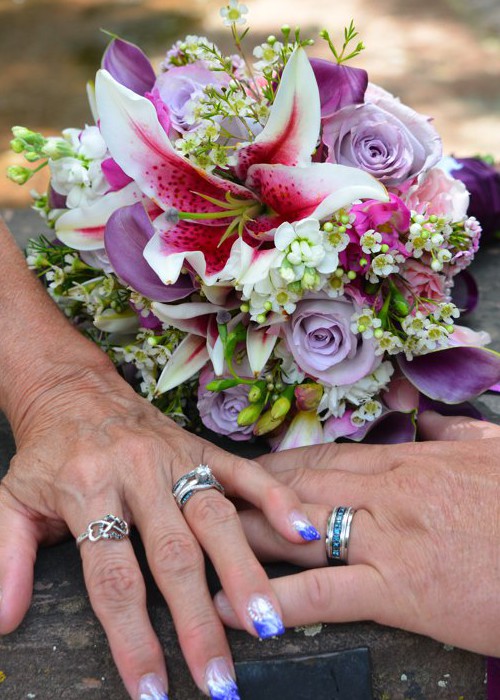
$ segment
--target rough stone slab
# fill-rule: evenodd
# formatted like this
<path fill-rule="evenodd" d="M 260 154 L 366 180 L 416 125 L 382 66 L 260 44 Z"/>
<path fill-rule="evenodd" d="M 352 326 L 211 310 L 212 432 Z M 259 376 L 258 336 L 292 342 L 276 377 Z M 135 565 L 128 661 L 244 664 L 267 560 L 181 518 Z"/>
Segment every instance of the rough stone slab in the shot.
<path fill-rule="evenodd" d="M 83 583 L 78 552 L 72 541 L 41 552 L 36 566 L 33 602 L 27 617 L 16 632 L 0 639 L 0 670 L 6 677 L 0 685 L 0 698 L 7 700 L 47 700 L 56 697 L 66 700 L 124 700 L 128 697 L 115 670 L 104 635 L 90 607 Z M 486 700 L 485 667 L 483 657 L 456 649 L 450 649 L 430 639 L 370 623 L 325 625 L 319 634 L 309 637 L 302 631 L 289 630 L 282 639 L 260 642 L 241 632 L 228 630 L 228 636 L 234 658 L 239 661 L 314 654 L 366 646 L 370 648 L 373 666 L 373 686 L 375 700 L 456 700 L 462 696 L 466 700 Z M 133 538 L 147 581 L 150 615 L 168 658 L 172 700 L 193 700 L 203 697 L 193 685 L 179 649 L 170 615 L 148 571 L 140 543 Z M 482 294 L 480 308 L 468 322 L 491 332 L 494 347 L 500 350 L 499 279 L 500 248 L 489 248 L 478 259 L 474 266 Z M 43 230 L 34 212 L 22 211 L 11 215 L 10 224 L 21 242 Z M 0 417 L 0 476 L 4 473 L 15 448 L 6 421 Z M 489 394 L 478 403 L 489 417 L 499 422 L 500 398 Z M 277 565 L 267 568 L 272 577 L 296 571 L 293 567 Z M 218 587 L 213 572 L 208 572 L 213 591 Z"/>

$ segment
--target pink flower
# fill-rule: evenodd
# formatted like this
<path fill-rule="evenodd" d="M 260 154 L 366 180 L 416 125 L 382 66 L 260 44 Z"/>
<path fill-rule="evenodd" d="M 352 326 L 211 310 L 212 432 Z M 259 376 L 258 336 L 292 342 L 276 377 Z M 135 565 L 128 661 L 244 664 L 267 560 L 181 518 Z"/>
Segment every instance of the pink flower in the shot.
<path fill-rule="evenodd" d="M 430 267 L 419 262 L 412 258 L 406 261 L 401 273 L 409 284 L 412 290 L 417 296 L 440 302 L 446 299 L 445 278 L 444 276 L 433 271 Z M 410 292 L 403 289 L 403 292 L 409 301 L 412 302 L 413 296 Z"/>
<path fill-rule="evenodd" d="M 380 202 L 372 199 L 354 206 L 351 211 L 356 217 L 354 224 L 355 231 L 360 237 L 369 230 L 374 230 L 382 234 L 382 243 L 389 245 L 391 249 L 396 249 L 407 258 L 409 254 L 404 244 L 399 238 L 402 233 L 405 239 L 409 228 L 411 215 L 410 211 L 404 202 L 397 195 L 390 193 L 390 202 Z"/>
<path fill-rule="evenodd" d="M 381 359 L 375 355 L 376 344 L 373 339 L 368 340 L 351 331 L 351 317 L 362 309 L 345 298 L 335 299 L 315 298 L 299 301 L 296 308 L 289 321 L 282 329 L 287 346 L 301 370 L 314 379 L 328 386 L 352 384 L 372 372 L 380 363 Z"/>
<path fill-rule="evenodd" d="M 440 168 L 433 168 L 420 176 L 417 183 L 410 188 L 404 198 L 408 207 L 420 214 L 450 217 L 453 222 L 462 220 L 466 215 L 469 202 L 469 195 L 463 183 L 447 174 Z"/>

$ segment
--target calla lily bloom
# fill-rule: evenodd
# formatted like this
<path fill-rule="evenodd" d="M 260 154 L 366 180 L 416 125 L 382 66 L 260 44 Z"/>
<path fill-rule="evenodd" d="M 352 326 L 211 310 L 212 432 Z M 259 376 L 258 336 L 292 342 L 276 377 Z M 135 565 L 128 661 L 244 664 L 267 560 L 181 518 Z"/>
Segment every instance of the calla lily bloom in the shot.
<path fill-rule="evenodd" d="M 379 182 L 359 169 L 310 161 L 320 134 L 320 97 L 313 71 L 303 49 L 297 49 L 286 65 L 268 122 L 254 142 L 240 149 L 235 170 L 241 184 L 210 174 L 195 166 L 175 151 L 150 101 L 121 85 L 105 69 L 98 72 L 96 84 L 96 95 L 101 130 L 112 157 L 147 197 L 151 199 L 165 212 L 154 219 L 155 234 L 145 248 L 144 257 L 165 284 L 174 284 L 187 262 L 206 284 L 213 284 L 222 272 L 229 258 L 236 233 L 255 249 L 265 240 L 272 240 L 274 229 L 285 221 L 296 221 L 310 216 L 322 220 L 359 198 L 387 200 L 386 190 Z M 172 207 L 177 211 L 178 221 L 173 225 Z"/>

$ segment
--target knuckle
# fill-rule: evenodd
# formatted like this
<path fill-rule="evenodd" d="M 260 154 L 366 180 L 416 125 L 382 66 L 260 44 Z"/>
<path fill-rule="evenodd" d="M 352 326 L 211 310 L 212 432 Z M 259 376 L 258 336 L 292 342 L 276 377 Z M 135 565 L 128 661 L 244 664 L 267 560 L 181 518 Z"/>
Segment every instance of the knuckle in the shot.
<path fill-rule="evenodd" d="M 117 561 L 109 561 L 103 566 L 95 568 L 91 573 L 89 581 L 89 590 L 98 609 L 114 607 L 118 608 L 142 601 L 144 597 L 144 583 L 139 569 L 129 563 Z"/>
<path fill-rule="evenodd" d="M 225 497 L 210 493 L 195 495 L 188 507 L 191 512 L 191 516 L 197 521 L 204 523 L 205 526 L 227 525 L 228 522 L 236 521 L 237 516 L 235 506 Z"/>
<path fill-rule="evenodd" d="M 194 645 L 198 646 L 201 640 L 209 640 L 209 644 L 213 645 L 214 634 L 217 630 L 218 623 L 213 615 L 211 615 L 209 609 L 203 612 L 197 609 L 195 614 L 183 622 L 183 628 L 182 633 L 183 641 L 186 646 Z"/>
<path fill-rule="evenodd" d="M 325 610 L 330 608 L 333 596 L 331 578 L 328 574 L 328 570 L 322 569 L 313 569 L 308 572 L 304 594 L 311 610 Z"/>
<path fill-rule="evenodd" d="M 203 566 L 203 556 L 199 547 L 193 537 L 187 533 L 167 531 L 159 535 L 154 545 L 153 550 L 154 563 L 160 574 L 170 577 L 182 577 L 190 574 Z"/>

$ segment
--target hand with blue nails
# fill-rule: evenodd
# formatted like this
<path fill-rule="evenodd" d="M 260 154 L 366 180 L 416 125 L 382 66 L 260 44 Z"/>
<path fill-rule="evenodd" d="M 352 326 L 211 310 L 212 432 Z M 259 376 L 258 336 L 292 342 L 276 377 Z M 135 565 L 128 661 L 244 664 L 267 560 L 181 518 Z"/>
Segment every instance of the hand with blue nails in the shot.
<path fill-rule="evenodd" d="M 272 581 L 287 627 L 315 623 L 369 620 L 432 637 L 444 643 L 500 658 L 500 427 L 487 422 L 426 412 L 418 420 L 422 442 L 396 445 L 334 444 L 284 451 L 258 459 L 283 484 L 293 488 L 308 505 L 308 516 L 322 534 L 334 506 L 355 507 L 348 544 L 347 566 L 327 566 L 327 553 L 324 540 L 302 549 L 284 540 L 258 511 L 247 510 L 240 515 L 249 542 L 261 561 L 286 560 L 309 570 Z M 222 592 L 215 597 L 219 612 L 225 624 L 240 627 L 227 596 Z"/>
<path fill-rule="evenodd" d="M 18 627 L 29 606 L 33 583 L 33 567 L 38 547 L 83 534 L 90 523 L 113 513 L 101 526 L 112 529 L 118 522 L 117 538 L 95 541 L 86 536 L 80 547 L 89 599 L 107 634 L 116 664 L 132 700 L 164 700 L 167 696 L 167 674 L 163 650 L 147 615 L 145 584 L 122 520 L 138 529 L 145 547 L 149 566 L 170 609 L 188 666 L 198 687 L 213 698 L 238 699 L 229 645 L 206 584 L 203 551 L 210 557 L 241 625 L 251 634 L 265 638 L 284 632 L 279 602 L 264 571 L 245 538 L 236 510 L 229 497 L 242 498 L 263 512 L 284 539 L 303 545 L 318 537 L 296 494 L 255 462 L 235 457 L 178 427 L 124 383 L 105 354 L 71 327 L 27 268 L 20 252 L 0 219 L 0 246 L 4 271 L 0 285 L 0 407 L 10 420 L 18 450 L 0 487 L 0 636 Z M 213 488 L 195 493 L 181 512 L 171 492 L 175 481 L 201 464 L 208 464 L 228 497 Z"/>

